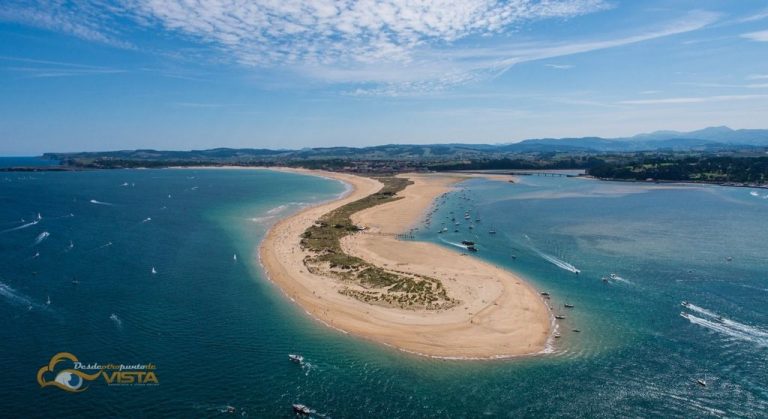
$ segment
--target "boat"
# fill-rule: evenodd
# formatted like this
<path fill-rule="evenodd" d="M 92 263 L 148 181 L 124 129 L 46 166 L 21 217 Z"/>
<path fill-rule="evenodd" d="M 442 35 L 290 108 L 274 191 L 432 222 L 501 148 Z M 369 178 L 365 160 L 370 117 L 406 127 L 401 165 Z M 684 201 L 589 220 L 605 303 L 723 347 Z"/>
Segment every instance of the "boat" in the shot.
<path fill-rule="evenodd" d="M 540 295 L 548 297 L 549 295 L 550 297 L 550 293 L 546 292 L 541 292 Z"/>
<path fill-rule="evenodd" d="M 495 230 L 491 230 L 490 229 L 489 234 L 496 234 L 496 231 Z"/>
<path fill-rule="evenodd" d="M 562 320 L 566 318 L 565 316 L 561 315 L 556 315 L 555 318 L 559 320 Z"/>
<path fill-rule="evenodd" d="M 151 273 L 153 274 L 157 274 L 157 272 L 154 266 L 151 269 Z"/>
<path fill-rule="evenodd" d="M 511 254 L 511 258 L 513 259 L 517 259 L 517 256 L 513 254 L 512 256 Z"/>
<path fill-rule="evenodd" d="M 463 240 L 462 239 L 461 244 L 468 246 L 474 246 L 475 244 L 475 242 L 466 240 Z"/>
<path fill-rule="evenodd" d="M 733 257 L 729 256 L 727 258 L 726 256 L 726 261 L 730 262 L 733 261 Z"/>
<path fill-rule="evenodd" d="M 295 363 L 299 363 L 299 364 L 303 363 L 304 359 L 305 358 L 301 355 L 295 354 L 289 354 L 288 356 L 290 360 L 291 361 Z"/>
<path fill-rule="evenodd" d="M 697 379 L 696 381 L 700 386 L 705 387 L 707 386 L 706 380 L 704 379 Z"/>
<path fill-rule="evenodd" d="M 47 296 L 47 298 L 46 305 L 50 305 L 51 303 L 51 301 L 50 296 Z"/>
<path fill-rule="evenodd" d="M 466 246 L 466 249 L 472 252 L 477 252 L 477 249 L 473 246 Z"/>
<path fill-rule="evenodd" d="M 564 306 L 566 308 L 574 308 L 575 306 L 571 304 L 565 303 Z"/>
<path fill-rule="evenodd" d="M 236 413 L 236 409 L 234 406 L 228 405 L 222 410 L 223 413 L 227 413 L 232 414 Z"/>
<path fill-rule="evenodd" d="M 233 259 L 236 263 L 237 259 L 237 255 L 235 254 L 233 254 Z"/>
<path fill-rule="evenodd" d="M 293 404 L 292 407 L 294 413 L 299 415 L 306 416 L 310 415 L 313 412 L 306 405 L 300 404 Z"/>
<path fill-rule="evenodd" d="M 581 329 L 573 329 L 573 332 L 578 333 L 582 332 L 579 330 Z"/>
<path fill-rule="evenodd" d="M 690 303 L 686 301 L 682 301 L 681 304 L 684 307 L 688 308 L 690 305 Z"/>
<path fill-rule="evenodd" d="M 552 336 L 557 339 L 561 337 L 562 336 L 558 333 L 556 333 Z"/>

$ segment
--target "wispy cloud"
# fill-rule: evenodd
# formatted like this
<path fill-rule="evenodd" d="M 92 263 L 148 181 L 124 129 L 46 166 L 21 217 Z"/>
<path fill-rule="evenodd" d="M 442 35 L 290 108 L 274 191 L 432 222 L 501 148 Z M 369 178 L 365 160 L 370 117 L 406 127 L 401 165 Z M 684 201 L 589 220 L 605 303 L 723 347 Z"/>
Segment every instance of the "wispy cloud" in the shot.
<path fill-rule="evenodd" d="M 211 43 L 232 54 L 243 63 L 259 65 L 273 65 L 277 63 L 316 63 L 410 61 L 415 48 L 432 44 L 449 43 L 473 35 L 486 35 L 504 32 L 513 24 L 526 21 L 554 18 L 568 18 L 606 9 L 609 5 L 603 0 L 552 0 L 544 1 L 522 0 L 490 0 L 482 1 L 460 0 L 425 0 L 417 2 L 405 0 L 384 0 L 373 2 L 356 2 L 332 0 L 262 1 L 243 2 L 236 0 L 223 0 L 215 2 L 195 2 L 194 6 L 185 0 L 134 0 L 130 10 L 149 24 L 153 24 Z"/>
<path fill-rule="evenodd" d="M 698 30 L 718 21 L 718 14 L 695 10 L 678 18 L 624 35 L 611 34 L 602 39 L 536 42 L 521 40 L 516 31 L 525 23 L 550 19 L 569 19 L 610 9 L 614 3 L 604 0 L 386 0 L 372 2 L 339 0 L 243 1 L 238 0 L 198 1 L 188 0 L 119 0 L 110 4 L 99 0 L 7 0 L 0 8 L 0 21 L 11 21 L 70 34 L 86 40 L 128 48 L 134 46 L 121 40 L 121 33 L 134 30 L 136 23 L 152 30 L 160 29 L 203 46 L 213 47 L 223 57 L 240 64 L 290 76 L 294 79 L 348 85 L 347 93 L 355 95 L 401 95 L 434 91 L 494 77 L 521 63 L 557 58 L 638 43 Z M 548 69 L 567 70 L 574 66 L 557 62 L 544 64 Z"/>
<path fill-rule="evenodd" d="M 690 13 L 665 25 L 649 29 L 638 34 L 604 40 L 563 43 L 519 43 L 509 42 L 497 44 L 490 48 L 433 48 L 419 50 L 419 58 L 407 63 L 389 63 L 361 64 L 343 67 L 336 65 L 304 65 L 297 71 L 314 78 L 337 83 L 370 83 L 386 85 L 386 88 L 366 89 L 364 93 L 371 94 L 380 93 L 401 95 L 415 86 L 423 87 L 427 85 L 434 88 L 443 88 L 498 76 L 514 66 L 523 63 L 567 56 L 623 46 L 694 31 L 703 28 L 717 20 L 718 14 L 698 11 Z"/>
<path fill-rule="evenodd" d="M 768 9 L 756 13 L 744 18 L 739 21 L 743 23 L 748 22 L 752 22 L 762 20 L 768 18 Z"/>
<path fill-rule="evenodd" d="M 753 32 L 742 34 L 741 37 L 755 41 L 762 42 L 768 42 L 768 30 L 765 30 L 761 31 Z"/>
<path fill-rule="evenodd" d="M 114 13 L 118 8 L 113 6 L 109 6 L 97 0 L 77 0 L 69 2 L 65 2 L 54 0 L 4 0 L 0 6 L 0 21 L 19 23 L 39 28 L 68 34 L 87 41 L 100 43 L 123 49 L 135 49 L 134 45 L 116 37 L 114 31 L 110 29 L 114 20 Z"/>
<path fill-rule="evenodd" d="M 565 70 L 573 68 L 575 66 L 568 64 L 546 64 L 543 66 L 550 68 L 560 70 Z"/>
<path fill-rule="evenodd" d="M 763 99 L 768 98 L 768 95 L 721 95 L 717 96 L 691 97 L 680 97 L 657 99 L 635 100 L 626 100 L 618 102 L 618 104 L 625 105 L 652 105 L 675 104 L 690 104 L 716 102 L 722 102 L 739 101 Z"/>
<path fill-rule="evenodd" d="M 15 63 L 14 65 L 0 65 L 1 70 L 17 73 L 26 78 L 44 78 L 63 77 L 86 76 L 116 74 L 126 72 L 126 70 L 107 67 L 76 63 L 56 61 L 33 59 L 24 57 L 0 56 L 0 62 Z"/>

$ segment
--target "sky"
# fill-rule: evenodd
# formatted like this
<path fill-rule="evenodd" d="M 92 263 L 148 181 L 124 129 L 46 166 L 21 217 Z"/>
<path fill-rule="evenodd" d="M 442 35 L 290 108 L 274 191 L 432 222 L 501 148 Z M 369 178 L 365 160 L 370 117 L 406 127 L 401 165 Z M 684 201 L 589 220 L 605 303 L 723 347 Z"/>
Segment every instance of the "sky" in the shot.
<path fill-rule="evenodd" d="M 0 5 L 0 155 L 33 155 L 45 152 L 120 150 L 143 148 L 180 150 L 222 147 L 287 148 L 372 145 L 390 143 L 508 143 L 530 138 L 596 136 L 615 137 L 659 130 L 691 130 L 722 125 L 738 128 L 768 128 L 768 3 L 764 0 L 365 0 L 114 0 L 1 0 Z"/>

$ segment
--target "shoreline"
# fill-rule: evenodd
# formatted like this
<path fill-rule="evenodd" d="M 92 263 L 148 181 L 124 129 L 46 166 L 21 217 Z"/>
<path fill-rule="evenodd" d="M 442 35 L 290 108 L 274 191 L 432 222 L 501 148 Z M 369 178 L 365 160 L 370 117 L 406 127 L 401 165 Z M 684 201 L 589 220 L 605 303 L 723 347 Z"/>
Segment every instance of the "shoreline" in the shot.
<path fill-rule="evenodd" d="M 302 260 L 308 253 L 300 248 L 300 235 L 325 213 L 378 191 L 382 184 L 376 180 L 349 174 L 288 168 L 268 169 L 329 178 L 351 185 L 352 189 L 339 198 L 306 208 L 274 224 L 255 252 L 268 279 L 277 285 L 283 293 L 314 319 L 334 329 L 406 352 L 423 356 L 447 359 L 496 359 L 538 354 L 547 349 L 552 331 L 551 315 L 544 301 L 532 286 L 514 274 L 485 262 L 433 243 L 395 240 L 395 235 L 418 223 L 437 197 L 451 190 L 454 184 L 470 176 L 423 174 L 399 175 L 415 182 L 397 195 L 403 198 L 354 213 L 352 218 L 356 224 L 366 226 L 368 230 L 344 238 L 341 243 L 345 252 L 384 268 L 395 266 L 398 270 L 440 278 L 451 297 L 462 300 L 457 307 L 439 310 L 415 310 L 368 304 L 338 293 L 343 286 L 338 280 L 309 273 Z"/>

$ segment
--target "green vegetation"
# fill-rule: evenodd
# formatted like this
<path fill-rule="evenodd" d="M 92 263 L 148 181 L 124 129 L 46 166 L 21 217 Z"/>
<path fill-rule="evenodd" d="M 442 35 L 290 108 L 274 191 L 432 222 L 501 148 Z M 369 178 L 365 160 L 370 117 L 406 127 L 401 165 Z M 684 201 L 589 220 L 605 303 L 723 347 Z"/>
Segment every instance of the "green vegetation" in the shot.
<path fill-rule="evenodd" d="M 394 177 L 376 177 L 385 186 L 378 192 L 343 206 L 324 215 L 318 222 L 303 233 L 301 243 L 302 248 L 312 253 L 303 260 L 309 272 L 338 278 L 348 285 L 340 293 L 368 303 L 411 308 L 442 309 L 457 305 L 457 301 L 449 298 L 441 282 L 434 278 L 378 267 L 359 258 L 344 253 L 339 242 L 342 238 L 361 230 L 351 222 L 351 215 L 359 211 L 399 199 L 396 194 L 412 183 L 407 179 Z"/>
<path fill-rule="evenodd" d="M 611 179 L 683 181 L 753 185 L 764 185 L 768 183 L 768 157 L 714 157 L 692 156 L 681 158 L 655 156 L 643 158 L 630 161 L 621 161 L 603 164 L 589 169 L 587 173 L 598 178 Z"/>

